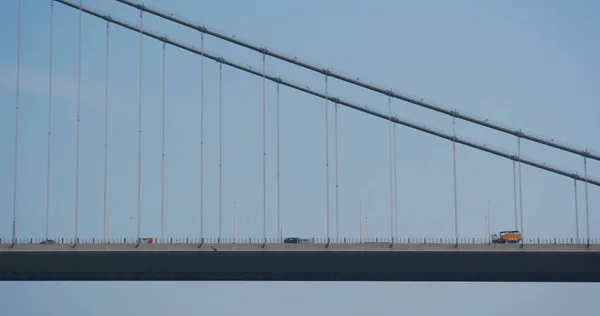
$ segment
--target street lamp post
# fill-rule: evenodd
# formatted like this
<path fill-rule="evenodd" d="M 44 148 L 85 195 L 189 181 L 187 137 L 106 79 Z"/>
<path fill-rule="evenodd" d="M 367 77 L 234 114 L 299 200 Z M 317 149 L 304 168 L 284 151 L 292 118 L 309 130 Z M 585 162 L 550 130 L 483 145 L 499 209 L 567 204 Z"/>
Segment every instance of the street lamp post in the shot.
<path fill-rule="evenodd" d="M 365 219 L 365 241 L 369 242 L 368 241 L 368 216 L 366 216 Z"/>
<path fill-rule="evenodd" d="M 133 223 L 133 218 L 134 217 L 130 216 L 130 231 L 132 242 L 135 243 Z"/>
<path fill-rule="evenodd" d="M 107 242 L 110 243 L 110 225 L 111 207 L 111 202 L 109 202 L 108 205 L 107 223 L 107 238 L 108 236 Z"/>
<path fill-rule="evenodd" d="M 250 230 L 250 218 L 248 215 L 247 219 L 247 223 L 248 237 L 248 242 L 251 243 Z"/>
<path fill-rule="evenodd" d="M 491 227 L 490 210 L 490 201 L 488 201 L 488 206 L 487 223 L 487 237 L 488 243 L 491 243 Z"/>
<path fill-rule="evenodd" d="M 362 242 L 362 201 L 360 201 L 359 204 L 359 215 L 360 231 L 359 240 L 361 244 Z"/>
<path fill-rule="evenodd" d="M 233 205 L 233 242 L 236 243 L 236 203 L 234 200 Z"/>

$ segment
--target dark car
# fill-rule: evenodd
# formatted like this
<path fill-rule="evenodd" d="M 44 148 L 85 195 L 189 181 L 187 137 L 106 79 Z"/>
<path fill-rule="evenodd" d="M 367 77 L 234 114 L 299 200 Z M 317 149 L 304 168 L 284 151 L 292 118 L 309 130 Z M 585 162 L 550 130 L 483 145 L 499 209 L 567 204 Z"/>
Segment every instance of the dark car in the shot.
<path fill-rule="evenodd" d="M 291 243 L 296 244 L 300 243 L 307 244 L 305 243 L 310 243 L 312 242 L 308 239 L 304 239 L 297 237 L 289 237 L 284 239 L 284 243 Z"/>

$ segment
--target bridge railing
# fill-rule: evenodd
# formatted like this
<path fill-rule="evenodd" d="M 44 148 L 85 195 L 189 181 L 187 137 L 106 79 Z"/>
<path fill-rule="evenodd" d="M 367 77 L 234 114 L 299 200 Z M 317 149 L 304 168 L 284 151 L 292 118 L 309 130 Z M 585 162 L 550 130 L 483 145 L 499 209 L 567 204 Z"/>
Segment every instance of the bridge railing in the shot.
<path fill-rule="evenodd" d="M 391 244 L 389 243 L 404 244 L 457 244 L 485 244 L 490 243 L 488 239 L 484 237 L 463 237 L 456 239 L 452 237 L 404 237 L 396 239 L 389 237 L 370 237 L 366 238 L 352 237 L 331 238 L 323 237 L 301 237 L 303 243 L 330 244 L 358 244 L 363 243 L 367 244 L 380 243 Z M 262 237 L 224 237 L 220 238 L 216 237 L 171 237 L 159 238 L 145 237 L 144 243 L 165 244 L 276 244 L 283 243 L 283 240 L 276 237 L 260 238 Z M 10 238 L 0 238 L 0 244 L 66 244 L 70 245 L 77 244 L 138 244 L 137 239 L 129 237 L 115 237 L 107 238 L 81 237 L 77 239 L 73 237 L 47 238 L 33 238 L 19 237 L 14 240 Z M 524 244 L 588 244 L 587 238 L 564 237 L 534 237 L 522 239 Z M 590 238 L 589 244 L 600 244 L 600 238 Z"/>

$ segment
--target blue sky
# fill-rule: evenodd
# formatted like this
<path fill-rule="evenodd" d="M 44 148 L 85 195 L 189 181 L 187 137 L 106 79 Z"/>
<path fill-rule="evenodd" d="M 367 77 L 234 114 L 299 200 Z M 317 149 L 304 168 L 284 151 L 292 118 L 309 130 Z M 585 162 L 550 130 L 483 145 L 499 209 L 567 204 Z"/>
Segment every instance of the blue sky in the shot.
<path fill-rule="evenodd" d="M 214 28 L 327 67 L 450 107 L 597 151 L 600 113 L 597 109 L 600 44 L 595 39 L 599 23 L 595 17 L 600 5 L 589 0 L 567 5 L 562 1 L 496 2 L 460 1 L 327 1 L 196 2 L 144 1 Z M 435 312 L 438 305 L 422 303 L 432 295 L 448 301 L 439 303 L 458 315 L 480 314 L 483 307 L 498 304 L 490 313 L 532 309 L 550 315 L 575 308 L 584 314 L 599 305 L 584 297 L 599 290 L 596 285 L 400 284 L 239 284 L 235 283 L 117 284 L 10 284 L 0 285 L 0 296 L 17 303 L 19 297 L 42 302 L 46 296 L 48 312 L 59 315 L 91 309 L 89 301 L 101 294 L 107 304 L 94 305 L 93 312 L 105 314 L 111 308 L 127 309 L 150 296 L 164 297 L 167 310 L 193 311 L 199 307 L 185 304 L 206 296 L 207 307 L 231 315 L 249 310 L 280 314 L 276 308 L 299 314 L 324 311 L 356 313 L 361 310 L 380 313 L 398 310 Z M 19 237 L 42 237 L 44 233 L 49 56 L 49 1 L 23 1 L 22 22 L 18 203 Z M 281 87 L 281 223 L 284 236 L 325 236 L 325 144 L 324 100 Z M 165 236 L 199 236 L 200 57 L 167 46 L 166 125 Z M 232 202 L 237 201 L 238 236 L 246 236 L 248 222 L 252 237 L 262 237 L 262 79 L 225 67 L 223 71 L 223 236 L 232 236 Z M 339 236 L 358 237 L 359 231 L 358 201 L 363 201 L 363 215 L 369 217 L 369 236 L 389 237 L 388 122 L 339 107 Z M 139 34 L 110 25 L 108 197 L 112 204 L 111 236 L 130 237 L 129 218 L 137 215 L 137 129 Z M 452 144 L 398 125 L 397 144 L 399 230 L 402 237 L 453 237 Z M 77 11 L 56 3 L 54 19 L 52 164 L 50 200 L 50 234 L 56 238 L 74 236 L 77 51 Z M 106 24 L 97 18 L 83 15 L 81 96 L 80 237 L 102 237 L 105 38 Z M 459 145 L 457 149 L 459 226 L 460 237 L 484 237 L 487 202 L 492 202 L 492 232 L 514 227 L 512 162 Z M 160 232 L 161 90 L 162 48 L 158 40 L 143 39 L 143 115 L 142 236 L 157 236 Z M 523 212 L 525 237 L 575 237 L 573 181 L 523 165 Z M 10 0 L 0 13 L 1 43 L 0 58 L 0 206 L 0 236 L 11 236 L 17 0 Z M 218 236 L 218 63 L 205 61 L 205 235 Z M 267 160 L 268 236 L 276 237 L 275 84 L 267 81 Z M 522 155 L 583 173 L 582 158 L 522 141 Z M 451 118 L 393 99 L 394 114 L 449 132 L 453 129 Z M 515 152 L 517 139 L 457 120 L 456 131 L 461 136 Z M 386 111 L 387 97 L 330 79 L 329 93 Z M 267 71 L 324 91 L 324 77 L 267 57 Z M 226 58 L 260 68 L 262 56 L 206 36 L 204 48 Z M 200 40 L 198 33 L 145 14 L 143 26 L 198 47 Z M 139 12 L 114 1 L 83 1 L 86 5 L 134 24 L 139 24 Z M 331 236 L 335 235 L 335 200 L 333 134 L 334 110 L 330 103 L 330 188 Z M 589 185 L 590 235 L 597 238 L 599 189 Z M 580 235 L 585 235 L 584 190 L 579 184 Z M 60 289 L 60 296 L 80 295 L 74 307 L 49 298 Z M 9 305 L 11 315 L 34 313 L 32 306 Z M 248 301 L 249 306 L 218 303 L 225 295 Z M 256 294 L 275 298 L 273 309 L 262 307 Z M 143 304 L 137 311 L 142 314 L 162 313 L 159 307 Z M 311 302 L 290 310 L 288 296 Z M 598 162 L 588 161 L 588 174 L 599 177 Z M 549 307 L 537 305 L 532 298 L 545 300 Z M 497 304 L 498 293 L 509 293 Z"/>

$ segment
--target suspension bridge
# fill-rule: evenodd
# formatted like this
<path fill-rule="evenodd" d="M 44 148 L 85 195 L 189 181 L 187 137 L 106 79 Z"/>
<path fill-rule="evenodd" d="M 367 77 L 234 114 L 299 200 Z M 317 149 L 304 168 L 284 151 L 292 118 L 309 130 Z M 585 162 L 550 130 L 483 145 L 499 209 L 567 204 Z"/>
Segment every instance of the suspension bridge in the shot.
<path fill-rule="evenodd" d="M 0 238 L 0 280 L 316 280 L 505 281 L 600 282 L 600 241 L 592 235 L 590 201 L 600 183 L 600 179 L 588 174 L 588 161 L 600 161 L 599 153 L 471 115 L 353 77 L 201 25 L 160 9 L 129 0 L 116 1 L 139 12 L 139 23 L 135 24 L 76 2 L 64 0 L 50 0 L 50 45 L 46 157 L 35 157 L 46 161 L 44 213 L 20 206 L 19 201 L 39 198 L 22 193 L 19 164 L 23 155 L 19 150 L 23 106 L 20 102 L 21 4 L 18 0 L 17 20 L 16 99 L 12 196 L 11 235 Z M 196 232 L 173 238 L 165 234 L 165 221 L 178 210 L 165 207 L 168 150 L 165 133 L 167 106 L 166 89 L 166 58 L 167 46 L 199 58 L 199 116 L 197 121 L 199 158 L 193 170 L 198 172 L 198 191 L 185 190 L 199 202 L 193 218 L 186 217 L 185 222 L 197 221 Z M 284 234 L 282 220 L 288 213 L 281 196 L 286 180 L 280 169 L 286 164 L 280 149 L 280 95 L 284 89 L 320 99 L 325 130 L 324 135 L 322 186 L 325 196 L 318 220 L 311 220 L 311 228 L 300 234 Z M 397 125 L 452 143 L 452 234 L 429 237 L 411 235 L 401 228 L 405 211 L 400 206 L 397 158 Z M 260 236 L 253 235 L 250 215 L 242 214 L 248 234 L 239 234 L 239 213 L 244 205 L 224 196 L 224 141 L 243 142 L 243 136 L 228 134 L 223 122 L 223 105 L 228 93 L 224 84 L 224 67 L 261 79 L 261 185 L 251 191 L 261 195 L 259 216 Z M 77 79 L 75 133 L 75 199 L 73 209 L 73 234 L 59 236 L 55 233 L 69 228 L 51 206 L 53 177 L 65 178 L 53 169 L 55 134 L 53 130 L 53 72 L 54 10 L 58 6 L 78 16 Z M 137 118 L 137 161 L 128 161 L 128 168 L 114 173 L 137 170 L 135 213 L 114 207 L 109 192 L 109 154 L 120 158 L 129 148 L 112 149 L 109 144 L 111 98 L 109 91 L 111 35 L 117 27 L 119 31 L 139 35 Z M 467 236 L 459 230 L 460 207 L 457 179 L 457 144 L 512 163 L 512 199 L 514 226 L 504 230 L 518 231 L 520 238 L 508 243 L 492 233 L 489 202 L 487 206 L 485 235 Z M 339 161 L 345 158 L 338 154 L 338 109 L 343 107 L 387 125 L 387 151 L 376 155 L 387 155 L 386 209 L 364 209 L 362 200 L 352 201 L 352 211 L 340 205 Z M 574 197 L 572 235 L 556 237 L 533 237 L 523 225 L 523 166 L 572 180 Z M 104 62 L 104 87 L 94 89 L 104 91 L 103 125 L 82 120 L 82 21 L 84 14 L 102 22 L 105 28 L 105 61 L 95 60 L 96 65 Z M 94 232 L 103 229 L 99 236 L 80 229 L 80 222 L 90 223 L 88 208 L 83 208 L 82 170 L 81 129 L 87 122 L 102 131 L 103 138 L 90 140 L 103 145 L 102 186 L 94 185 L 96 197 L 100 196 L 102 206 L 92 208 L 103 218 L 94 217 Z M 161 71 L 152 73 L 160 78 L 160 119 L 143 126 L 145 104 L 143 86 L 149 75 L 143 73 L 144 39 L 160 43 Z M 143 197 L 144 149 L 146 142 L 160 143 L 160 186 L 148 194 L 157 197 L 160 211 L 147 215 Z M 516 154 L 456 134 L 456 119 L 517 138 Z M 583 173 L 521 155 L 521 142 L 525 140 L 581 158 Z M 452 118 L 452 133 L 407 119 L 394 113 L 391 103 L 397 99 Z M 205 37 L 211 37 L 262 56 L 262 67 L 252 67 L 205 49 Z M 333 79 L 387 98 L 387 111 L 330 93 L 329 86 Z M 325 78 L 323 89 L 313 88 L 266 69 L 267 58 L 307 70 Z M 192 45 L 144 27 L 144 16 L 151 16 L 197 32 L 201 45 Z M 276 106 L 275 114 L 267 110 L 267 82 L 276 88 L 269 101 Z M 205 77 L 209 61 L 218 67 L 218 79 Z M 369 231 L 368 214 L 385 224 Z M 582 188 L 584 201 L 582 234 L 578 193 Z M 275 133 L 267 133 L 268 117 L 274 117 Z M 45 223 L 45 233 L 35 231 L 33 221 Z M 208 139 L 217 139 L 217 145 L 206 149 Z M 292 168 L 304 169 L 301 158 Z M 311 199 L 296 190 L 297 199 Z M 276 137 L 273 151 L 267 140 Z M 207 153 L 217 160 L 207 163 Z M 3 142 L 2 146 L 7 152 L 11 145 Z M 226 232 L 231 218 L 232 234 Z M 182 150 L 172 147 L 175 156 Z M 344 237 L 339 231 L 353 232 Z M 242 169 L 257 169 L 253 164 Z M 129 236 L 123 233 L 129 224 Z M 207 117 L 205 110 L 215 115 Z"/>

